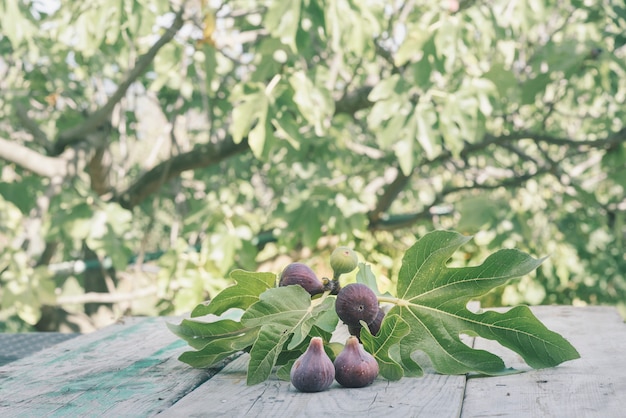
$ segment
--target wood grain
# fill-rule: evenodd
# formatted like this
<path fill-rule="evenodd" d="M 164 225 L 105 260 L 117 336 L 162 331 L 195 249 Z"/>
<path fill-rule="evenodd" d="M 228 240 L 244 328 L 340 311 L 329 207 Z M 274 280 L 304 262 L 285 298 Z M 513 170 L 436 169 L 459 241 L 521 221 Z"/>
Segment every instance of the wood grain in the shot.
<path fill-rule="evenodd" d="M 159 416 L 162 417 L 307 417 L 338 416 L 342 417 L 363 416 L 387 416 L 410 417 L 414 416 L 435 417 L 459 417 L 465 382 L 465 376 L 448 376 L 428 374 L 421 378 L 405 378 L 396 382 L 389 382 L 379 377 L 372 385 L 365 388 L 353 389 L 342 388 L 335 381 L 328 391 L 316 393 L 300 393 L 288 382 L 273 377 L 261 384 L 253 386 L 246 386 L 246 369 L 249 356 L 246 354 L 224 368 L 221 372 L 189 394 Z"/>
<path fill-rule="evenodd" d="M 0 368 L 0 417 L 78 416 L 253 417 L 384 416 L 415 417 L 486 417 L 499 416 L 534 417 L 622 417 L 626 408 L 626 326 L 614 308 L 602 307 L 573 308 L 552 306 L 531 308 L 549 328 L 563 335 L 579 350 L 582 358 L 549 369 L 530 370 L 516 354 L 491 341 L 480 339 L 465 342 L 500 355 L 508 365 L 526 371 L 519 374 L 495 377 L 442 376 L 431 371 L 421 378 L 405 378 L 394 383 L 378 378 L 369 388 L 345 389 L 334 383 L 328 391 L 311 394 L 297 392 L 290 383 L 274 378 L 255 386 L 246 386 L 247 355 L 241 356 L 211 378 L 215 370 L 196 370 L 178 361 L 177 356 L 189 348 L 165 327 L 165 318 L 132 318 L 92 334 L 80 336 Z M 334 336 L 339 342 L 347 336 L 341 328 Z"/>
<path fill-rule="evenodd" d="M 527 417 L 623 417 L 626 413 L 626 325 L 615 309 L 607 307 L 592 307 L 578 308 L 565 306 L 559 307 L 542 306 L 531 308 L 538 318 L 549 328 L 563 335 L 579 352 L 582 357 L 550 369 L 531 370 L 521 374 L 506 376 L 468 379 L 462 417 L 501 417 L 506 416 Z M 519 356 L 492 341 L 477 339 L 473 345 L 477 348 L 486 349 L 500 355 L 508 365 L 524 370 L 528 370 Z"/>
<path fill-rule="evenodd" d="M 211 371 L 192 369 L 177 360 L 178 355 L 185 350 L 186 345 L 168 330 L 162 318 L 136 318 L 106 328 L 98 332 L 81 336 L 4 366 L 0 368 L 0 417 L 81 416 L 105 415 L 110 416 L 143 416 L 152 415 L 168 407 L 211 376 Z"/>

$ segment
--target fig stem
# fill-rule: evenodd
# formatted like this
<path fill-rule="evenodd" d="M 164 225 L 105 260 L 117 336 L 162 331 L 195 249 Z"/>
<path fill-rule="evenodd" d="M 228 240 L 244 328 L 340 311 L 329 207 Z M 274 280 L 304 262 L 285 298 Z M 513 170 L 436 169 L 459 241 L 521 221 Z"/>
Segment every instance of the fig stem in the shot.
<path fill-rule="evenodd" d="M 316 306 L 321 304 L 330 294 L 331 290 L 327 290 L 322 293 L 320 297 L 312 299 L 311 302 L 310 309 L 312 309 Z"/>
<path fill-rule="evenodd" d="M 403 307 L 409 306 L 409 301 L 402 299 L 393 297 L 381 296 L 377 296 L 378 301 L 381 302 L 386 303 L 390 303 Z"/>

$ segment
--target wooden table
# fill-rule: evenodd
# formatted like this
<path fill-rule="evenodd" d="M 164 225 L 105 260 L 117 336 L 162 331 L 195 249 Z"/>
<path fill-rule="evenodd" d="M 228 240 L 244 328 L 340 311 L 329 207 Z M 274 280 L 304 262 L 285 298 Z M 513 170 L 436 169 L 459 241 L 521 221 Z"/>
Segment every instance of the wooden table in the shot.
<path fill-rule="evenodd" d="M 550 369 L 529 370 L 517 356 L 493 342 L 478 339 L 472 342 L 476 348 L 485 348 L 503 357 L 508 365 L 528 370 L 523 373 L 499 377 L 475 377 L 428 374 L 421 378 L 405 378 L 395 383 L 378 378 L 373 385 L 362 389 L 344 389 L 334 383 L 330 390 L 312 394 L 298 393 L 289 383 L 273 378 L 265 383 L 250 387 L 245 384 L 246 355 L 237 358 L 220 371 L 196 370 L 178 361 L 176 357 L 188 347 L 165 327 L 166 318 L 131 318 L 97 332 L 75 338 L 0 368 L 0 417 L 65 417 L 88 416 L 130 417 L 145 416 L 184 417 L 195 416 L 220 417 L 372 416 L 415 417 L 622 417 L 626 416 L 626 325 L 613 307 L 591 307 L 544 306 L 532 308 L 536 315 L 550 328 L 566 337 L 580 352 L 581 358 Z"/>

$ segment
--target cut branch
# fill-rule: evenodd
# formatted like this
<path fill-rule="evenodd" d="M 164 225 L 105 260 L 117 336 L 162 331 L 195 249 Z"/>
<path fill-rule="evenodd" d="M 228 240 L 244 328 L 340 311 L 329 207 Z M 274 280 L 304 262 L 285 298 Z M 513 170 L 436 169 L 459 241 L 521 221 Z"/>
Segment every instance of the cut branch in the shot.
<path fill-rule="evenodd" d="M 137 78 L 146 71 L 154 59 L 159 50 L 173 39 L 176 33 L 180 30 L 184 23 L 183 16 L 184 9 L 181 7 L 175 17 L 174 21 L 161 37 L 145 54 L 138 58 L 134 66 L 120 84 L 117 89 L 109 99 L 106 104 L 97 110 L 82 123 L 67 130 L 60 133 L 54 148 L 54 155 L 58 155 L 68 146 L 81 141 L 85 139 L 86 135 L 93 132 L 107 122 L 116 105 L 125 95 L 128 89 Z"/>

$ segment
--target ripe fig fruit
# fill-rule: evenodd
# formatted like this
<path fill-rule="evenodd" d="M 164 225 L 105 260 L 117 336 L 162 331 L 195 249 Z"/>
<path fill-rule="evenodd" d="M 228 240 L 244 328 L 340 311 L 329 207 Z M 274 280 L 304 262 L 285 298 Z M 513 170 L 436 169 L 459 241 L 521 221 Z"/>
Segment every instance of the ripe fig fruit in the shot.
<path fill-rule="evenodd" d="M 350 325 L 348 326 L 348 330 L 350 335 L 355 336 L 360 340 L 360 333 L 362 328 L 360 324 L 356 326 L 352 325 Z"/>
<path fill-rule="evenodd" d="M 380 330 L 382 323 L 383 320 L 385 316 L 385 312 L 381 309 L 379 307 L 379 309 L 376 316 L 372 322 L 368 323 L 368 327 L 370 332 L 373 336 L 376 336 Z"/>
<path fill-rule="evenodd" d="M 374 320 L 367 324 L 371 334 L 376 337 L 380 329 L 383 320 L 386 312 L 379 308 L 378 312 Z M 360 323 L 358 326 L 348 326 L 349 334 L 355 336 L 360 340 L 360 335 L 362 327 Z"/>
<path fill-rule="evenodd" d="M 338 247 L 331 253 L 330 260 L 330 265 L 334 272 L 334 277 L 337 278 L 342 274 L 351 272 L 356 268 L 358 263 L 358 259 L 356 253 L 351 249 L 347 247 L 343 246 L 342 247 Z"/>
<path fill-rule="evenodd" d="M 366 386 L 372 383 L 376 378 L 379 372 L 379 367 L 377 361 L 370 353 L 366 352 L 355 336 L 350 336 L 347 341 L 344 349 L 337 357 L 334 362 L 335 372 L 335 379 L 340 385 L 350 388 L 358 388 Z"/>
<path fill-rule="evenodd" d="M 324 286 L 310 267 L 304 264 L 295 262 L 288 265 L 281 273 L 279 282 L 279 286 L 299 285 L 305 289 L 309 294 L 314 295 L 324 292 Z"/>
<path fill-rule="evenodd" d="M 337 295 L 335 303 L 335 309 L 338 316 L 347 326 L 360 326 L 361 319 L 368 324 L 374 320 L 379 310 L 376 294 L 366 285 L 361 283 L 351 283 L 342 288 Z"/>
<path fill-rule="evenodd" d="M 318 392 L 323 391 L 329 388 L 333 381 L 335 376 L 335 369 L 333 363 L 324 350 L 322 337 L 313 337 L 307 349 L 295 362 L 292 367 L 290 374 L 291 382 L 296 389 L 302 392 Z"/>

